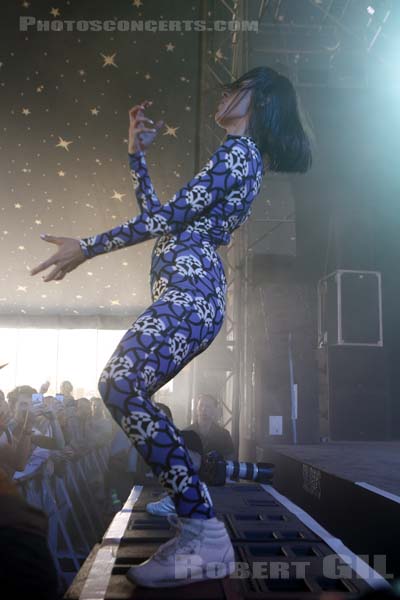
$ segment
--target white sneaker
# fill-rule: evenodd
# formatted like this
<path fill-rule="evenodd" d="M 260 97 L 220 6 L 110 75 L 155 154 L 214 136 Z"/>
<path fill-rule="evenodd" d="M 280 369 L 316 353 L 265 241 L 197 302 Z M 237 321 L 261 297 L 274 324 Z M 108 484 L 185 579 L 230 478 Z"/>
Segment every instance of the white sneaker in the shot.
<path fill-rule="evenodd" d="M 160 499 L 160 500 L 153 502 L 148 503 L 146 506 L 146 511 L 154 515 L 162 516 L 166 516 L 170 514 L 176 514 L 175 506 L 173 501 L 169 494 L 167 494 Z"/>
<path fill-rule="evenodd" d="M 235 570 L 234 553 L 233 547 L 223 522 L 216 518 L 204 519 L 185 518 L 170 514 L 167 518 L 171 525 L 177 529 L 175 537 L 162 544 L 154 554 L 142 564 L 130 568 L 127 573 L 127 578 L 135 584 L 147 587 L 176 587 L 211 579 L 220 579 L 232 574 Z"/>
<path fill-rule="evenodd" d="M 146 510 L 151 514 L 159 516 L 166 516 L 170 514 L 176 514 L 176 511 L 174 503 L 170 495 L 168 493 L 157 501 L 148 503 L 146 506 Z M 201 482 L 202 489 L 210 504 L 213 504 L 206 484 L 203 482 Z"/>

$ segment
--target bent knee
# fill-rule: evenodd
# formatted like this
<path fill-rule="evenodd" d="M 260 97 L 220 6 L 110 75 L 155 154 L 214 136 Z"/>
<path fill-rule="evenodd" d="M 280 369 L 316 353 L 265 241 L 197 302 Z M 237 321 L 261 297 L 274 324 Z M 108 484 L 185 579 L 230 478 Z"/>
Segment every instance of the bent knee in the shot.
<path fill-rule="evenodd" d="M 98 381 L 98 387 L 100 395 L 106 404 L 113 399 L 113 390 L 118 394 L 131 394 L 136 392 L 139 396 L 146 397 L 152 394 L 151 388 L 151 384 L 154 384 L 154 378 L 148 378 L 146 375 L 146 368 L 139 369 L 132 364 L 123 357 L 115 359 L 111 359 L 104 368 Z"/>

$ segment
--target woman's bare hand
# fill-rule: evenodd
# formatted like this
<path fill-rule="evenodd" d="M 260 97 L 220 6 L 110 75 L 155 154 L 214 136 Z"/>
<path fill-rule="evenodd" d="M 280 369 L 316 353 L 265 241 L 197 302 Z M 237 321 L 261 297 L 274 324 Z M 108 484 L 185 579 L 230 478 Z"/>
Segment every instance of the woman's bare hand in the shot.
<path fill-rule="evenodd" d="M 48 259 L 31 270 L 30 274 L 34 275 L 46 269 L 52 265 L 56 267 L 45 277 L 42 278 L 46 282 L 54 280 L 62 280 L 67 273 L 73 270 L 87 259 L 83 253 L 78 239 L 65 237 L 57 237 L 44 234 L 40 237 L 46 241 L 55 244 L 59 247 L 58 251 Z"/>
<path fill-rule="evenodd" d="M 152 143 L 163 125 L 162 119 L 155 124 L 152 120 L 144 116 L 144 110 L 152 105 L 152 101 L 145 100 L 143 103 L 135 106 L 129 111 L 129 137 L 128 152 L 133 153 L 139 151 L 143 151 Z M 145 122 L 147 122 L 154 127 L 145 127 Z"/>

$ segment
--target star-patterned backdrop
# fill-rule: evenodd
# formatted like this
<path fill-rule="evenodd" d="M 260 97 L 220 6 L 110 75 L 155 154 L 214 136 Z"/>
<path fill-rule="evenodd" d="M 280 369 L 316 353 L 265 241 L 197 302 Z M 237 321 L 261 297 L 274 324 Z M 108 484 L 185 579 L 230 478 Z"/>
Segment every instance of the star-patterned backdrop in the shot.
<path fill-rule="evenodd" d="M 198 54 L 199 32 L 96 32 L 19 30 L 19 18 L 30 15 L 39 20 L 119 19 L 132 20 L 174 18 L 181 20 L 199 18 L 200 2 L 119 0 L 111 4 L 69 0 L 7 2 L 7 17 L 2 17 L 2 49 L 0 58 L 1 128 L 0 320 L 18 316 L 22 321 L 37 317 L 44 325 L 46 317 L 109 315 L 116 317 L 136 314 L 150 303 L 149 279 L 150 255 L 154 240 L 87 261 L 60 282 L 43 282 L 40 275 L 31 278 L 28 271 L 52 254 L 57 247 L 40 240 L 41 232 L 59 236 L 82 237 L 108 230 L 138 213 L 127 157 L 128 110 L 146 98 L 154 100 L 147 117 L 164 120 L 164 127 L 147 152 L 150 175 L 160 199 L 167 202 L 195 173 L 194 152 L 198 87 Z"/>

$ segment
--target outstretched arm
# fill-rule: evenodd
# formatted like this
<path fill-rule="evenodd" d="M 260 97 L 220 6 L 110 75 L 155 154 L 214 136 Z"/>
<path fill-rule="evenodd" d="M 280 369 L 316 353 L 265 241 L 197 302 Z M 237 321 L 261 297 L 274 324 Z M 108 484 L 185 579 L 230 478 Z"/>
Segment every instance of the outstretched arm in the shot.
<path fill-rule="evenodd" d="M 135 194 L 140 212 L 147 212 L 160 206 L 161 203 L 155 192 L 150 178 L 148 174 L 145 153 L 142 151 L 138 151 L 133 153 L 128 153 L 128 157 L 131 177 Z"/>
<path fill-rule="evenodd" d="M 247 173 L 247 163 L 244 151 L 231 140 L 220 145 L 203 168 L 184 186 L 177 192 L 169 202 L 162 204 L 156 195 L 149 176 L 145 157 L 143 152 L 137 152 L 133 154 L 134 166 L 138 184 L 136 188 L 137 198 L 143 212 L 125 223 L 105 232 L 92 237 L 82 238 L 80 242 L 82 251 L 86 258 L 91 258 L 97 255 L 127 246 L 136 244 L 164 233 L 174 233 L 179 231 L 224 198 L 234 188 L 240 186 Z"/>

